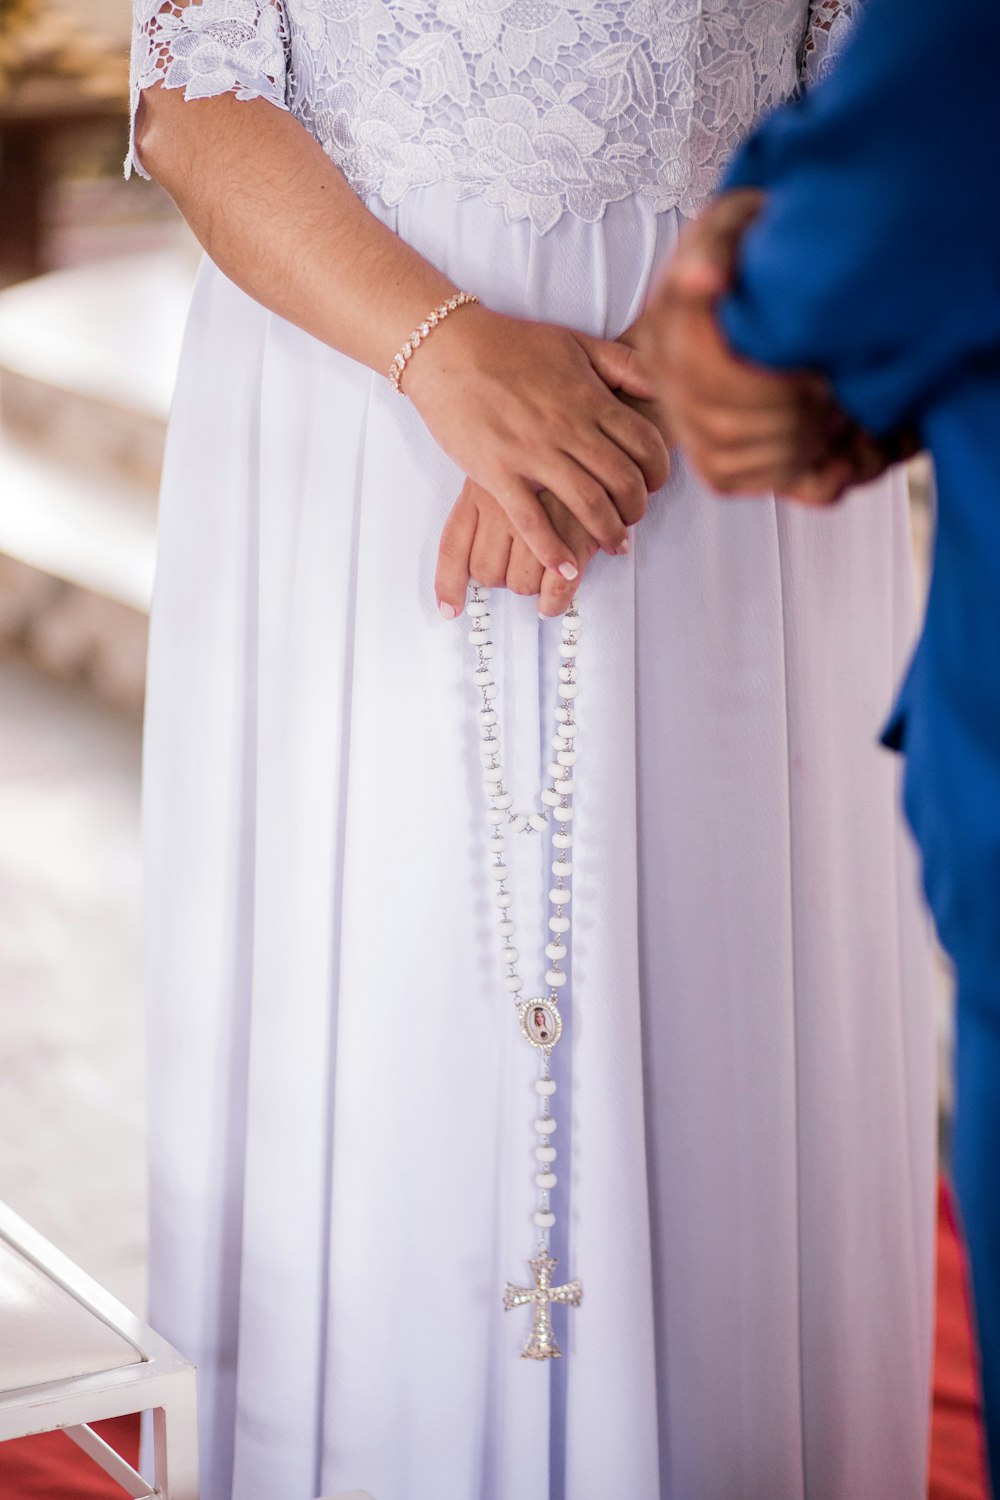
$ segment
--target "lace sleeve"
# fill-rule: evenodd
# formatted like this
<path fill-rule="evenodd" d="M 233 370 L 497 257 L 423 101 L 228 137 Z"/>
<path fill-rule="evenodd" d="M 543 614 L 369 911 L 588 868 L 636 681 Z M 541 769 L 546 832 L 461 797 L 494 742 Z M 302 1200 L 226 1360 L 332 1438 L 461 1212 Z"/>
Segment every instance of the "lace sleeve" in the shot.
<path fill-rule="evenodd" d="M 803 50 L 801 72 L 802 82 L 808 87 L 823 79 L 832 69 L 862 8 L 864 0 L 811 0 L 809 23 Z"/>
<path fill-rule="evenodd" d="M 131 134 L 124 175 L 130 176 L 133 169 L 147 177 L 135 149 L 135 122 L 141 91 L 159 82 L 168 88 L 182 88 L 188 100 L 233 93 L 238 99 L 264 98 L 281 109 L 288 108 L 285 98 L 289 35 L 284 0 L 165 0 L 134 0 L 131 69 Z"/>

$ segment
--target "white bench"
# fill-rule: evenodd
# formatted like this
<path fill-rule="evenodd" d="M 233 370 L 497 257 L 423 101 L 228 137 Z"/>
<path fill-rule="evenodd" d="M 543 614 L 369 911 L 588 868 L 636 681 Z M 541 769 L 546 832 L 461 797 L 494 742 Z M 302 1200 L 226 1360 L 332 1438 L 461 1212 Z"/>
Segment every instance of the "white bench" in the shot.
<path fill-rule="evenodd" d="M 0 1442 L 61 1429 L 135 1500 L 153 1496 L 168 1500 L 199 1500 L 194 1369 L 176 1351 L 4 1205 L 0 1204 Z M 152 1410 L 155 1477 L 150 1485 L 90 1428 L 91 1422 Z"/>

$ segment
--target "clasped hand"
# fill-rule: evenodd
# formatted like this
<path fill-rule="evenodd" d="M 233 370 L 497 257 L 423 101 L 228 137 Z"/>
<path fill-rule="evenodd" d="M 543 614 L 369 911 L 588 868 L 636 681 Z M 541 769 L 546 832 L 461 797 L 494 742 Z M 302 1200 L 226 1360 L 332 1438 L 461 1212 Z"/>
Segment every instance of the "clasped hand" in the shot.
<path fill-rule="evenodd" d="M 840 409 L 826 379 L 809 371 L 779 372 L 758 367 L 739 357 L 727 344 L 718 320 L 718 302 L 734 285 L 742 239 L 764 206 L 763 192 L 742 188 L 722 194 L 681 235 L 680 242 L 629 337 L 641 353 L 670 416 L 671 432 L 696 473 L 708 487 L 723 495 L 775 494 L 813 505 L 833 504 L 851 487 L 869 481 L 918 448 L 914 434 L 903 432 L 875 439 Z"/>
<path fill-rule="evenodd" d="M 665 483 L 669 467 L 666 443 L 654 420 L 628 403 L 650 402 L 656 393 L 641 356 L 626 343 L 599 339 L 556 326 L 505 317 L 477 306 L 466 309 L 422 349 L 407 373 L 405 387 L 434 438 L 469 478 L 445 525 L 439 560 L 436 592 L 445 615 L 461 612 L 470 575 L 484 585 L 506 585 L 520 593 L 540 593 L 540 611 L 555 615 L 569 606 L 585 567 L 598 549 L 621 556 L 629 550 L 628 529 L 644 516 L 650 494 Z"/>
<path fill-rule="evenodd" d="M 840 410 L 825 379 L 811 372 L 781 373 L 754 367 L 729 349 L 717 320 L 718 302 L 733 284 L 741 238 L 759 212 L 764 197 L 753 189 L 722 194 L 686 231 L 640 318 L 616 341 L 604 341 L 548 325 L 500 317 L 477 308 L 463 319 L 461 339 L 437 340 L 436 359 L 424 359 L 409 390 L 436 439 L 469 476 L 443 528 L 435 585 L 441 611 L 451 619 L 463 608 L 469 580 L 539 596 L 539 613 L 553 616 L 568 608 L 589 562 L 599 549 L 621 555 L 628 551 L 627 528 L 642 519 L 650 496 L 668 477 L 668 444 L 676 441 L 703 482 L 721 494 L 778 494 L 812 504 L 829 504 L 917 448 L 909 433 L 876 441 Z"/>

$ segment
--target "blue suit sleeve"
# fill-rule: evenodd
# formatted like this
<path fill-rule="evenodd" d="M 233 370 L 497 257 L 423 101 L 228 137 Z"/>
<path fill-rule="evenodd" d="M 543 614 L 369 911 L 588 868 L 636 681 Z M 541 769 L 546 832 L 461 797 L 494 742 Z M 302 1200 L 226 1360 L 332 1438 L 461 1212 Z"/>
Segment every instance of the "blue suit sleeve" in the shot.
<path fill-rule="evenodd" d="M 722 308 L 723 325 L 734 348 L 755 362 L 777 367 L 820 369 L 830 378 L 844 407 L 869 429 L 881 434 L 919 416 L 924 406 L 964 368 L 1000 345 L 1000 118 L 994 85 L 975 64 L 977 58 L 991 65 L 1000 53 L 1000 3 L 987 0 L 873 0 L 832 76 L 803 98 L 770 117 L 736 156 L 725 186 L 756 185 L 768 192 L 765 210 L 745 238 L 737 286 Z"/>

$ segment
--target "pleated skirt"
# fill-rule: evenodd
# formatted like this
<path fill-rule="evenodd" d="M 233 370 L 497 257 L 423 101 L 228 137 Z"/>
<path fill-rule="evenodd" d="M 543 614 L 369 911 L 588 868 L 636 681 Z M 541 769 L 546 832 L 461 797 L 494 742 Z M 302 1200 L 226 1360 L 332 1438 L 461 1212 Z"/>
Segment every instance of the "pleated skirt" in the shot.
<path fill-rule="evenodd" d="M 533 1245 L 534 1055 L 521 1036 L 499 964 L 466 621 L 441 621 L 432 591 L 437 540 L 463 479 L 389 384 L 262 309 L 205 262 L 195 292 L 167 449 L 151 642 L 144 795 L 151 1068 L 152 1321 L 199 1365 L 205 1500 L 300 1500 L 361 1487 L 380 1500 L 912 1500 L 924 1494 L 931 1337 L 935 1087 L 928 934 L 897 806 L 897 768 L 875 740 L 913 637 L 908 515 L 898 475 L 820 515 L 767 499 L 713 499 L 678 461 L 624 558 L 597 557 L 581 587 L 571 992 L 557 1055 L 558 1273 L 583 1280 L 583 1306 L 556 1312 L 562 1361 L 521 1361 L 528 1314 L 502 1311 L 502 1283 L 523 1280 Z M 452 278 L 495 308 L 614 335 L 634 317 L 678 223 L 635 199 L 612 205 L 598 225 L 566 218 L 545 236 L 440 186 L 411 193 L 386 219 Z M 533 801 L 550 755 L 558 625 L 537 622 L 534 603 L 496 592 L 492 600 L 502 734 L 517 805 Z M 541 982 L 548 877 L 544 840 L 520 840 L 512 880 L 528 992 Z"/>

